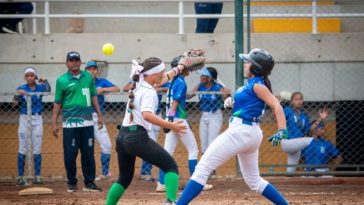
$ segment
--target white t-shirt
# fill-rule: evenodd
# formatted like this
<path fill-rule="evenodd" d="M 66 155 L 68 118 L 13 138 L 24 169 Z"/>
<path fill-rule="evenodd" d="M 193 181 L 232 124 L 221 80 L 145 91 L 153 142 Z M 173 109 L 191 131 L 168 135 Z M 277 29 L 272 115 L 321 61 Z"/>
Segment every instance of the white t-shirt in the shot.
<path fill-rule="evenodd" d="M 133 90 L 134 94 L 134 109 L 132 110 L 133 116 L 133 120 L 134 121 L 130 122 L 130 114 L 128 111 L 129 107 L 129 103 L 128 102 L 126 111 L 122 125 L 123 126 L 125 127 L 133 125 L 140 125 L 144 127 L 147 131 L 151 131 L 152 127 L 152 124 L 147 121 L 143 119 L 142 114 L 143 111 L 151 112 L 155 114 L 156 109 L 157 111 L 158 102 L 158 98 L 157 93 L 153 87 L 149 84 L 147 82 L 143 81 L 141 84 L 137 84 L 137 87 Z"/>

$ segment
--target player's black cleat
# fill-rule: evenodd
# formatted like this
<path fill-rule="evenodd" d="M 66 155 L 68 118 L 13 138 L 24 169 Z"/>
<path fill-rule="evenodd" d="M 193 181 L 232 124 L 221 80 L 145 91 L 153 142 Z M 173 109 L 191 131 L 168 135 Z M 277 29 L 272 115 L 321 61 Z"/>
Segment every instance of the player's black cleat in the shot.
<path fill-rule="evenodd" d="M 84 186 L 83 191 L 88 192 L 101 192 L 102 190 L 102 189 L 98 187 L 95 183 L 91 182 L 92 183 L 85 184 L 85 188 Z"/>
<path fill-rule="evenodd" d="M 67 192 L 72 193 L 72 192 L 76 192 L 78 189 L 77 185 L 68 184 L 68 187 Z"/>

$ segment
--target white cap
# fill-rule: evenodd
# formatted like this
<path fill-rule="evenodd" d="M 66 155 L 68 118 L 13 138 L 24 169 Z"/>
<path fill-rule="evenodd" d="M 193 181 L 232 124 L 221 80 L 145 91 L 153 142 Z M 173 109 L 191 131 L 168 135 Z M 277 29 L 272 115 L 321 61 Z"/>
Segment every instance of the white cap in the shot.
<path fill-rule="evenodd" d="M 24 69 L 24 74 L 31 73 L 33 73 L 36 77 L 38 74 L 35 68 L 31 67 L 28 67 Z"/>

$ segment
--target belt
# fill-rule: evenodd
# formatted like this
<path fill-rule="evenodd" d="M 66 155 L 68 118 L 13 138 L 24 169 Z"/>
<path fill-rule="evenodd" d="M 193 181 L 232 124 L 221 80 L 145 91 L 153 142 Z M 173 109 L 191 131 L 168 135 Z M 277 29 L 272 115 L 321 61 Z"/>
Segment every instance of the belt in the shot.
<path fill-rule="evenodd" d="M 260 122 L 256 122 L 248 120 L 247 120 L 240 118 L 232 116 L 229 118 L 229 123 L 239 123 L 247 125 L 252 126 L 254 122 L 255 123 L 258 124 Z"/>
<path fill-rule="evenodd" d="M 126 127 L 122 126 L 121 127 L 121 131 L 126 132 L 135 132 L 139 129 L 143 129 L 145 130 L 143 126 L 137 125 L 133 125 L 129 126 Z"/>

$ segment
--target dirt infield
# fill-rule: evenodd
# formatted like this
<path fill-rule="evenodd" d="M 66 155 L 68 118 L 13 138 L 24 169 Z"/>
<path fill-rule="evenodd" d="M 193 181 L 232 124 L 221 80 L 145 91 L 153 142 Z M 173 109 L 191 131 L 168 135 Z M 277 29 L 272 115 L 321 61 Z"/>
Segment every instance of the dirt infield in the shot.
<path fill-rule="evenodd" d="M 292 177 L 286 178 L 284 177 L 276 178 L 265 178 L 278 188 L 292 205 L 305 204 L 316 205 L 320 204 L 331 205 L 354 205 L 364 204 L 364 178 L 304 178 Z M 18 196 L 18 191 L 24 189 L 15 185 L 14 181 L 4 180 L 0 181 L 0 204 L 15 204 L 28 205 L 39 204 L 43 205 L 47 204 L 62 205 L 67 204 L 76 205 L 80 204 L 97 205 L 104 204 L 108 189 L 112 182 L 117 178 L 111 178 L 98 183 L 105 190 L 100 193 L 86 193 L 81 191 L 71 194 L 66 192 L 66 183 L 63 181 L 47 181 L 43 186 L 54 189 L 55 193 L 51 195 Z M 197 199 L 193 201 L 192 205 L 239 205 L 252 204 L 257 205 L 270 204 L 266 199 L 248 189 L 241 179 L 212 179 L 208 182 L 214 185 L 214 189 L 202 193 Z M 135 178 L 132 184 L 127 191 L 119 204 L 138 205 L 148 204 L 149 205 L 159 205 L 163 203 L 164 199 L 164 193 L 154 193 L 155 183 L 147 182 Z M 181 182 L 181 188 L 186 184 L 186 179 Z M 82 190 L 82 186 L 79 182 L 79 189 Z"/>

